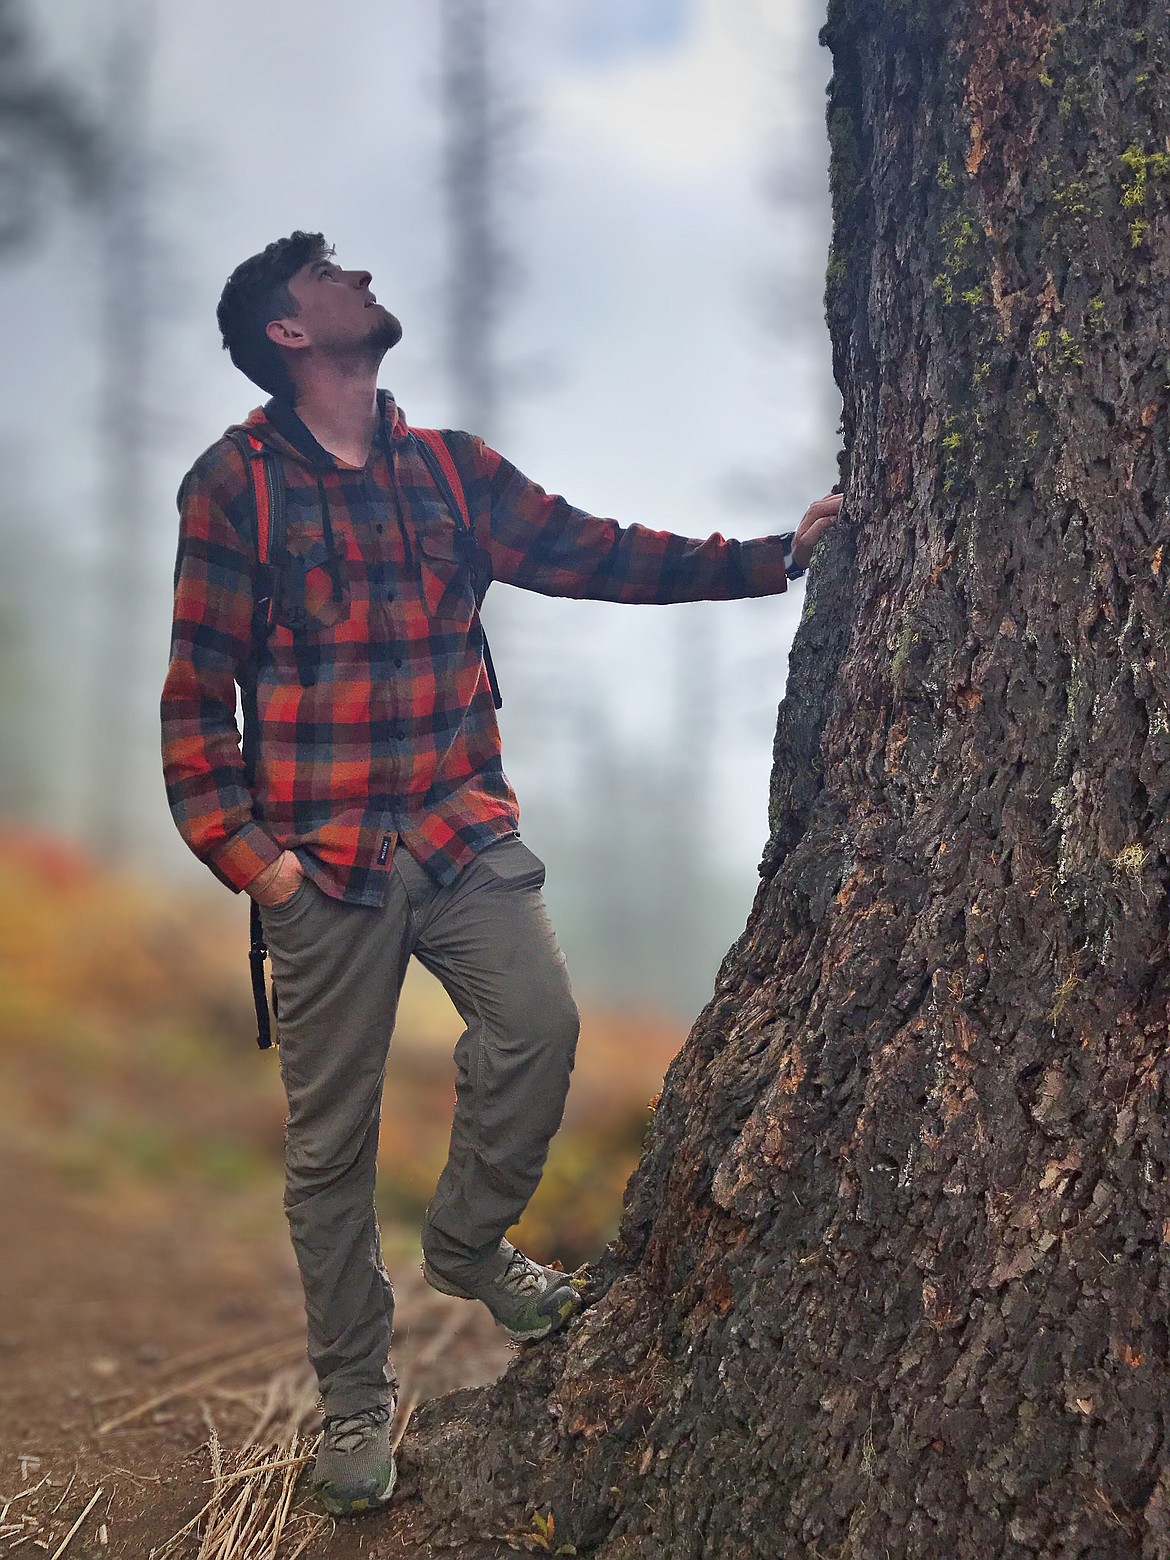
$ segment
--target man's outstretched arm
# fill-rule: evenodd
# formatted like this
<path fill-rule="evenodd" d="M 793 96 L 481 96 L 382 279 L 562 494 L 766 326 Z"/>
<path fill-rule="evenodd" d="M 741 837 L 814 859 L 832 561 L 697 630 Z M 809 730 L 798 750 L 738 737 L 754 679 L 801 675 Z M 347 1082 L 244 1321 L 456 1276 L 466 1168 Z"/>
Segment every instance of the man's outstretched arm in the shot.
<path fill-rule="evenodd" d="M 798 527 L 787 558 L 784 536 L 776 535 L 741 541 L 716 534 L 702 540 L 592 516 L 538 486 L 476 437 L 462 436 L 467 442 L 457 453 L 466 456 L 471 469 L 477 537 L 480 547 L 490 554 L 493 578 L 549 595 L 638 603 L 661 603 L 753 597 L 779 593 L 787 587 L 786 564 L 805 568 L 818 539 L 839 516 L 841 495 L 830 495 L 811 506 Z"/>

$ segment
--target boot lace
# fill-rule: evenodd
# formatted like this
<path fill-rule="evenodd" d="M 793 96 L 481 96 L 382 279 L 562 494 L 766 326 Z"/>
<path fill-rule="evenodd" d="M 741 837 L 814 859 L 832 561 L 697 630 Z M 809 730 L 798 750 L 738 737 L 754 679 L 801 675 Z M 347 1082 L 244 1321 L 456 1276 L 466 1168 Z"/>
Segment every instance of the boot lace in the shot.
<path fill-rule="evenodd" d="M 545 1285 L 543 1275 L 539 1267 L 524 1256 L 522 1252 L 514 1249 L 500 1282 L 510 1292 L 520 1295 L 538 1295 L 544 1292 Z"/>
<path fill-rule="evenodd" d="M 356 1453 L 369 1441 L 373 1432 L 387 1423 L 390 1417 L 390 1408 L 379 1406 L 350 1415 L 330 1418 L 327 1423 L 325 1433 L 326 1442 L 329 1447 L 347 1456 Z"/>

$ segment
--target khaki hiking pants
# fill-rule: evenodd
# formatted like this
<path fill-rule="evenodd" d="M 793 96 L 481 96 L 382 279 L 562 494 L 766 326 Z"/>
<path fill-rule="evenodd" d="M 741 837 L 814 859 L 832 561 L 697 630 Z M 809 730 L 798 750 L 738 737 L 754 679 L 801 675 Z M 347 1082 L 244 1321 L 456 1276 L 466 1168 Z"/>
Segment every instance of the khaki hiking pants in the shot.
<path fill-rule="evenodd" d="M 288 1101 L 285 1208 L 305 1294 L 309 1347 L 327 1415 L 346 1415 L 391 1401 L 396 1381 L 389 1360 L 394 1297 L 381 1257 L 374 1198 L 381 1092 L 400 988 L 412 953 L 441 981 L 467 1026 L 455 1049 L 456 1099 L 448 1159 L 425 1217 L 422 1246 L 430 1262 L 456 1280 L 483 1262 L 522 1213 L 541 1177 L 550 1139 L 560 1125 L 578 1035 L 578 1015 L 542 895 L 544 865 L 515 835 L 488 846 L 449 887 L 439 887 L 401 845 L 395 855 L 386 905 L 379 909 L 342 903 L 327 896 L 307 877 L 285 904 L 261 909 L 279 1004 L 280 1067 Z"/>

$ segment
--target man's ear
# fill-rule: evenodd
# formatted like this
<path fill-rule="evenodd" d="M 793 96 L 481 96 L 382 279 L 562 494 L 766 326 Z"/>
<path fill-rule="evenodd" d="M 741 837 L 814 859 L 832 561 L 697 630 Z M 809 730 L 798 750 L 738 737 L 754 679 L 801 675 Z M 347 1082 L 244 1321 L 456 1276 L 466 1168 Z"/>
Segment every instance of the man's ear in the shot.
<path fill-rule="evenodd" d="M 309 340 L 294 318 L 269 321 L 266 327 L 266 334 L 269 340 L 279 347 L 294 350 L 304 349 L 310 345 Z"/>

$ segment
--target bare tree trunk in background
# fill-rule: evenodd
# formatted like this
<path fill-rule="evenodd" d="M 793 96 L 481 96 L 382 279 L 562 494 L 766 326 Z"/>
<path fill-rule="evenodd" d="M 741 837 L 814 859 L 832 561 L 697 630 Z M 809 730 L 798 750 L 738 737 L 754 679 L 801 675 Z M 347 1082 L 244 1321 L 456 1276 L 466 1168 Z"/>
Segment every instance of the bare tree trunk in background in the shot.
<path fill-rule="evenodd" d="M 53 680 L 76 668 L 54 653 L 63 621 L 76 621 L 77 602 L 65 555 L 54 533 L 46 531 L 9 457 L 0 502 L 0 552 L 4 560 L 0 581 L 0 807 L 7 818 L 35 819 L 52 789 L 47 771 L 60 747 L 48 728 L 59 725 L 60 703 Z M 17 0 L 0 0 L 0 261 L 19 261 L 40 235 L 63 191 L 57 187 L 63 177 L 68 196 L 80 205 L 91 203 L 105 188 L 106 146 L 80 85 L 44 65 L 26 7 Z M 52 603 L 54 620 L 46 615 L 45 604 Z"/>
<path fill-rule="evenodd" d="M 135 756 L 143 711 L 141 679 L 143 648 L 141 641 L 150 551 L 150 521 L 145 487 L 151 416 L 146 390 L 153 299 L 150 295 L 147 149 L 147 100 L 153 37 L 153 0 L 120 0 L 109 54 L 106 132 L 110 159 L 107 195 L 98 214 L 103 378 L 99 416 L 104 485 L 100 558 L 97 571 L 94 731 L 90 826 L 97 849 L 119 859 L 136 838 Z"/>
<path fill-rule="evenodd" d="M 547 1510 L 580 1553 L 617 1557 L 1159 1558 L 1170 1554 L 1167 1123 L 1168 536 L 1167 346 L 1170 341 L 1170 48 L 1164 0 L 833 1 L 826 33 L 836 63 L 830 103 L 835 219 L 828 297 L 849 454 L 848 507 L 857 525 L 817 565 L 779 727 L 765 884 L 710 1003 L 669 1075 L 615 1245 L 595 1270 L 592 1307 L 566 1340 L 528 1350 L 497 1386 L 429 1406 L 412 1430 L 410 1472 L 438 1523 L 457 1513 L 473 1532 L 518 1530 Z"/>
<path fill-rule="evenodd" d="M 76 85 L 43 69 L 29 26 L 25 7 L 16 0 L 0 0 L 0 254 L 21 250 L 34 235 L 45 204 L 48 175 L 55 171 L 64 174 L 72 186 L 71 193 L 84 201 L 93 197 L 103 185 L 104 145 Z"/>
<path fill-rule="evenodd" d="M 455 425 L 496 440 L 502 397 L 498 333 L 512 267 L 501 233 L 501 178 L 506 151 L 507 129 L 491 61 L 490 0 L 442 0 L 440 12 L 444 140 L 444 178 L 451 248 L 447 292 L 447 369 L 455 400 Z"/>

